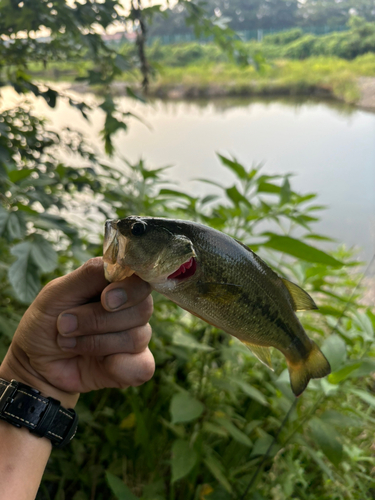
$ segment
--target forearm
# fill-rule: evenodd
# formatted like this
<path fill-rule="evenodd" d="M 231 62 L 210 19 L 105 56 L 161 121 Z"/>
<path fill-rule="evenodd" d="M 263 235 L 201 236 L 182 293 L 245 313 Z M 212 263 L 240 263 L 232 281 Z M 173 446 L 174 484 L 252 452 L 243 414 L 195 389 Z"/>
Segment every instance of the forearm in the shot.
<path fill-rule="evenodd" d="M 25 428 L 18 428 L 7 422 L 0 420 L 0 499 L 25 500 L 34 500 L 36 496 L 52 447 L 51 441 L 45 437 L 41 438 L 31 433 Z M 6 357 L 0 367 L 0 378 L 9 381 L 13 379 L 39 390 L 43 396 L 63 399 L 67 406 L 74 406 L 78 397 L 67 394 L 64 398 L 62 392 L 57 390 L 25 368 L 14 355 L 10 348 Z"/>
<path fill-rule="evenodd" d="M 45 438 L 40 438 L 32 434 L 25 428 L 17 428 L 6 422 L 0 420 L 0 497 L 5 499 L 20 500 L 34 500 L 36 496 L 52 447 L 51 442 Z"/>

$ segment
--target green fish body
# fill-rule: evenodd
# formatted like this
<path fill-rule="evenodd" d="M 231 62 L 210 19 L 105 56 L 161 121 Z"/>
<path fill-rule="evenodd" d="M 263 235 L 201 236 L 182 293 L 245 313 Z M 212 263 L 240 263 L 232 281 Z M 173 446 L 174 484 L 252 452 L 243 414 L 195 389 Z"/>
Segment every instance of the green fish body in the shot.
<path fill-rule="evenodd" d="M 149 283 L 156 290 L 186 310 L 241 340 L 262 362 L 271 367 L 269 348 L 274 347 L 283 353 L 286 359 L 290 375 L 292 389 L 296 396 L 301 394 L 311 378 L 320 378 L 330 373 L 330 365 L 318 347 L 306 334 L 295 313 L 296 310 L 316 309 L 316 305 L 310 296 L 298 286 L 279 276 L 245 245 L 215 229 L 189 221 L 132 216 L 118 221 L 107 221 L 103 255 L 106 277 L 110 281 L 117 281 L 134 273 Z"/>

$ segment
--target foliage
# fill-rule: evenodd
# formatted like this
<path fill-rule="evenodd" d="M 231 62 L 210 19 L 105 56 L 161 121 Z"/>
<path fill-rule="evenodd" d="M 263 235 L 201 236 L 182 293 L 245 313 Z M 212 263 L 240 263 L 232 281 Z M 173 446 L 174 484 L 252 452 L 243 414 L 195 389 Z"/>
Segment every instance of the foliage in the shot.
<path fill-rule="evenodd" d="M 280 60 L 268 65 L 263 65 L 262 72 L 257 71 L 252 65 L 242 69 L 232 64 L 220 64 L 192 65 L 184 67 L 163 68 L 160 74 L 150 86 L 150 93 L 160 97 L 179 96 L 178 98 L 223 96 L 227 95 L 238 96 L 287 96 L 304 95 L 333 96 L 350 103 L 355 102 L 360 97 L 357 85 L 357 77 L 362 76 L 375 76 L 375 54 L 367 54 L 351 61 L 330 57 L 312 57 L 302 61 L 298 60 Z"/>
<path fill-rule="evenodd" d="M 354 258 L 343 247 L 332 254 L 316 249 L 313 244 L 323 238 L 309 229 L 316 219 L 315 195 L 295 193 L 287 176 L 268 176 L 258 166 L 248 170 L 233 158 L 219 157 L 222 165 L 233 173 L 233 185 L 222 189 L 222 196 L 193 197 L 166 183 L 163 169 L 149 170 L 144 164 L 126 165 L 120 170 L 93 163 L 89 167 L 61 170 L 51 160 L 54 156 L 53 144 L 44 150 L 46 161 L 30 166 L 20 165 L 3 173 L 2 181 L 7 193 L 0 218 L 2 230 L 0 241 L 3 256 L 0 321 L 3 351 L 24 308 L 17 285 L 12 287 L 12 267 L 18 255 L 14 250 L 22 245 L 37 242 L 41 249 L 54 249 L 50 268 L 33 254 L 23 269 L 25 282 L 36 273 L 45 281 L 68 270 L 90 256 L 100 255 L 102 223 L 108 217 L 122 217 L 130 213 L 186 218 L 201 221 L 237 237 L 257 251 L 281 274 L 301 285 L 313 295 L 321 309 L 316 313 L 304 313 L 301 319 L 310 336 L 321 344 L 332 365 L 333 373 L 325 380 L 310 383 L 265 461 L 256 485 L 248 498 L 359 499 L 371 498 L 371 437 L 374 431 L 374 403 L 369 376 L 375 366 L 373 347 L 375 318 L 371 310 L 359 305 L 360 288 L 350 297 L 359 279 Z M 153 335 L 151 346 L 157 365 L 156 376 L 144 386 L 124 391 L 107 390 L 82 396 L 78 406 L 81 423 L 77 437 L 69 449 L 53 451 L 38 498 L 112 499 L 194 499 L 239 498 L 246 488 L 255 469 L 259 466 L 293 399 L 283 357 L 275 356 L 275 374 L 261 365 L 240 342 L 184 312 L 161 296 L 155 295 L 155 312 L 152 319 Z M 72 207 L 82 206 L 81 193 L 90 199 L 90 211 L 81 224 L 67 216 Z M 50 183 L 44 184 L 47 166 Z M 35 191 L 44 202 L 40 205 L 36 200 Z"/>
<path fill-rule="evenodd" d="M 263 40 L 265 44 L 278 45 L 285 45 L 290 43 L 302 37 L 304 33 L 301 28 L 296 28 L 294 29 L 288 30 L 265 36 Z"/>
<path fill-rule="evenodd" d="M 309 34 L 303 35 L 302 31 L 297 29 L 265 37 L 262 47 L 266 56 L 274 58 L 278 58 L 282 57 L 294 59 L 303 59 L 314 56 L 334 56 L 346 59 L 353 59 L 363 54 L 375 52 L 375 22 L 367 22 L 363 19 L 353 16 L 349 22 L 349 30 L 344 32 L 334 32 L 327 35 L 319 36 Z"/>
<path fill-rule="evenodd" d="M 375 21 L 374 0 L 298 0 L 230 0 L 205 0 L 206 9 L 211 16 L 228 21 L 229 27 L 237 31 L 264 29 L 283 29 L 300 26 L 317 27 L 345 25 L 350 19 L 353 14 L 360 16 L 369 21 Z M 186 13 L 182 5 L 178 5 L 168 9 L 161 15 L 156 16 L 150 30 L 150 35 L 159 35 L 182 34 L 188 32 L 184 22 Z"/>

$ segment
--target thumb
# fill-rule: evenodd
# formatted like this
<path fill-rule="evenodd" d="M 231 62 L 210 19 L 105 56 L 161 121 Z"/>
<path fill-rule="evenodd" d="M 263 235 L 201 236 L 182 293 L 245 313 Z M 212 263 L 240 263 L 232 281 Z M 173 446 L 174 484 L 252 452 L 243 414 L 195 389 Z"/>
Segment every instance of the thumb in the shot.
<path fill-rule="evenodd" d="M 99 296 L 108 283 L 104 275 L 103 261 L 101 257 L 91 259 L 74 271 L 66 275 L 56 279 L 47 284 L 42 290 L 36 299 L 35 305 L 52 315 L 58 314 L 62 311 L 71 307 L 84 304 L 96 297 L 100 300 Z"/>

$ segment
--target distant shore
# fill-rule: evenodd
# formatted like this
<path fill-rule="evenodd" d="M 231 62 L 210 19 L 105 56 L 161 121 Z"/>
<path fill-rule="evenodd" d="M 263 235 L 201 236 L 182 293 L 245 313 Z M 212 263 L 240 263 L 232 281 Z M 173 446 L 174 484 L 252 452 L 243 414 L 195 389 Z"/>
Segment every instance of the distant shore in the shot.
<path fill-rule="evenodd" d="M 148 96 L 172 100 L 204 99 L 230 97 L 289 97 L 308 96 L 325 99 L 336 99 L 356 106 L 363 109 L 375 112 L 375 77 L 359 77 L 356 81 L 357 90 L 358 94 L 356 99 L 345 99 L 345 97 L 339 95 L 331 88 L 317 84 L 296 86 L 281 84 L 277 81 L 269 81 L 267 85 L 259 86 L 258 81 L 252 81 L 245 85 L 229 84 L 221 85 L 212 83 L 210 84 L 172 84 L 152 83 L 149 89 Z M 126 95 L 126 87 L 129 83 L 117 81 L 111 87 L 116 95 Z M 84 83 L 71 83 L 70 89 L 77 92 L 82 93 L 90 91 L 88 85 Z"/>
<path fill-rule="evenodd" d="M 191 64 L 184 66 L 163 66 L 151 81 L 148 92 L 148 96 L 166 99 L 186 99 L 232 97 L 266 97 L 311 96 L 325 99 L 329 98 L 370 110 L 375 110 L 375 54 L 367 54 L 351 61 L 334 57 L 312 57 L 302 60 L 281 59 L 268 62 L 260 69 L 256 69 L 253 65 L 241 66 L 229 63 Z M 129 85 L 140 92 L 139 85 L 142 76 L 135 72 L 130 79 L 115 81 L 112 88 L 119 95 L 126 95 L 126 86 Z M 88 91 L 88 87 L 81 83 L 72 82 L 72 89 L 80 92 Z M 70 82 L 74 78 L 74 74 L 70 73 Z M 62 72 L 59 79 L 65 79 Z M 41 74 L 43 79 L 46 75 Z"/>

